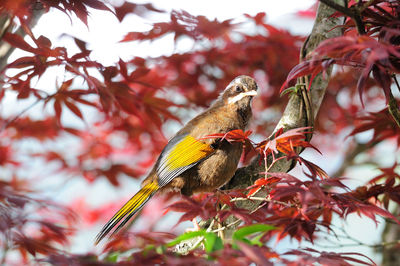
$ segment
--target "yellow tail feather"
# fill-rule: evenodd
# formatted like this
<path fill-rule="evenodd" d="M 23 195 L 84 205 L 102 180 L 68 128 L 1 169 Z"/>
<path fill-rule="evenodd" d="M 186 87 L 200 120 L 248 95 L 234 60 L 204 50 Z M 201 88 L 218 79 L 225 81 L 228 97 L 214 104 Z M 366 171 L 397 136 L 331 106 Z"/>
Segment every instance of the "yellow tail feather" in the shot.
<path fill-rule="evenodd" d="M 143 187 L 126 203 L 123 206 L 107 223 L 96 237 L 95 244 L 98 244 L 117 224 L 123 219 L 124 219 L 113 232 L 112 234 L 116 233 L 120 229 L 129 221 L 131 217 L 137 213 L 154 194 L 158 191 L 159 187 L 157 181 L 154 181 L 147 184 Z"/>

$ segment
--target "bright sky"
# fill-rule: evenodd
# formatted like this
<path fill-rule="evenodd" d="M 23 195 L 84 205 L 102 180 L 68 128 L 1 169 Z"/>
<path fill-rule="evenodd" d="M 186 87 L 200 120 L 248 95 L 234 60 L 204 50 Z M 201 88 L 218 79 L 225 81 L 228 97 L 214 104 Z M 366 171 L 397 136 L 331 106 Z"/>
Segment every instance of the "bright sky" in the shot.
<path fill-rule="evenodd" d="M 149 43 L 144 45 L 122 44 L 118 43 L 127 32 L 132 31 L 144 31 L 149 30 L 152 22 L 163 20 L 169 20 L 169 15 L 156 15 L 146 21 L 136 16 L 126 17 L 120 25 L 113 14 L 101 11 L 94 10 L 89 21 L 89 30 L 83 23 L 74 21 L 72 25 L 67 17 L 59 11 L 51 12 L 44 15 L 35 28 L 35 33 L 49 36 L 53 40 L 59 40 L 60 45 L 65 45 L 67 38 L 59 38 L 61 34 L 66 33 L 81 38 L 90 42 L 93 50 L 92 58 L 108 64 L 118 61 L 118 57 L 125 58 L 129 58 L 135 55 L 144 57 L 148 55 L 153 56 L 157 56 L 174 51 L 173 42 L 167 41 L 153 49 L 149 49 Z M 173 10 L 185 10 L 194 15 L 203 15 L 211 19 L 217 18 L 220 21 L 233 18 L 237 21 L 243 21 L 243 13 L 254 15 L 260 12 L 266 12 L 268 21 L 297 33 L 304 33 L 308 32 L 313 23 L 309 20 L 305 20 L 304 24 L 300 24 L 298 19 L 295 20 L 297 24 L 293 24 L 289 16 L 299 10 L 304 10 L 310 7 L 316 0 L 288 0 L 274 1 L 270 0 L 264 1 L 255 0 L 239 1 L 213 0 L 192 1 L 182 0 L 170 0 L 168 1 L 154 1 L 155 7 L 168 11 Z M 146 3 L 147 1 L 134 1 Z"/>

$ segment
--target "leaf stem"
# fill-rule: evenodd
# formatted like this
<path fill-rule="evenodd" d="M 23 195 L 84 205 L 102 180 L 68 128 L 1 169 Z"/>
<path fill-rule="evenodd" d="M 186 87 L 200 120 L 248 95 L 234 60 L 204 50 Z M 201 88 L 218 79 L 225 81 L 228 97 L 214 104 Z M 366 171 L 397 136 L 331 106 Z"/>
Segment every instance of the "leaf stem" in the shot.
<path fill-rule="evenodd" d="M 11 119 L 7 121 L 2 125 L 0 129 L 0 133 L 4 131 L 9 125 L 18 119 L 25 113 L 36 105 L 40 102 L 42 101 L 46 101 L 51 98 L 57 94 L 57 92 L 53 94 L 47 94 L 47 96 L 43 98 L 39 98 L 34 102 L 25 108 L 17 114 Z"/>
<path fill-rule="evenodd" d="M 4 131 L 8 126 L 19 118 L 26 112 L 40 102 L 43 99 L 37 99 L 37 100 L 17 114 L 11 119 L 5 122 L 2 126 L 0 130 L 0 133 Z"/>

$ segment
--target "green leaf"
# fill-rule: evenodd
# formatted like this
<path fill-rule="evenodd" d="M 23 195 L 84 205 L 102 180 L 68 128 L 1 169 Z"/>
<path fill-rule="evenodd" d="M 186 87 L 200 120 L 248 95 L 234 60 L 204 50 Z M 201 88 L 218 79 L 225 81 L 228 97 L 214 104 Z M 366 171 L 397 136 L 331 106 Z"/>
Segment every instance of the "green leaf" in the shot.
<path fill-rule="evenodd" d="M 269 231 L 275 229 L 275 227 L 270 225 L 262 224 L 254 224 L 252 225 L 243 227 L 234 232 L 232 238 L 234 241 L 233 245 L 234 249 L 239 247 L 235 244 L 235 241 L 239 241 L 244 242 L 251 245 L 262 245 L 262 244 L 259 239 L 261 238 L 263 234 L 261 234 L 253 238 L 251 241 L 245 237 L 256 233 L 264 233 Z"/>
<path fill-rule="evenodd" d="M 156 252 L 161 255 L 162 254 L 166 252 L 166 247 L 163 245 L 156 247 Z"/>
<path fill-rule="evenodd" d="M 280 95 L 281 97 L 287 94 L 291 95 L 292 93 L 296 93 L 296 91 L 297 91 L 295 86 L 291 87 L 290 87 L 282 91 Z"/>
<path fill-rule="evenodd" d="M 204 246 L 207 253 L 211 253 L 215 251 L 223 249 L 223 242 L 221 238 L 219 237 L 214 233 L 207 232 L 205 235 L 205 237 Z"/>
<path fill-rule="evenodd" d="M 290 87 L 281 92 L 280 96 L 282 97 L 283 96 L 286 94 L 293 95 L 291 94 L 295 94 L 300 90 L 298 89 L 302 89 L 300 88 L 306 85 L 302 83 L 298 84 L 294 85 L 296 86 Z"/>
<path fill-rule="evenodd" d="M 260 247 L 264 245 L 263 244 L 260 240 L 264 234 L 259 234 L 257 235 L 250 240 L 250 244 L 252 245 L 256 245 Z"/>
<path fill-rule="evenodd" d="M 218 237 L 215 233 L 208 232 L 205 230 L 198 230 L 200 231 L 188 232 L 183 234 L 179 236 L 167 244 L 168 247 L 174 246 L 178 244 L 183 241 L 191 239 L 197 237 L 203 237 L 204 239 L 203 241 L 205 249 L 207 253 L 211 253 L 217 250 L 223 249 L 223 243 L 222 239 Z"/>
<path fill-rule="evenodd" d="M 156 248 L 156 246 L 152 244 L 148 244 L 150 245 L 146 245 L 143 250 L 143 254 L 146 256 L 149 252 L 150 251 Z"/>
<path fill-rule="evenodd" d="M 118 258 L 120 254 L 120 252 L 113 252 L 109 254 L 105 259 L 106 262 L 116 263 Z"/>
<path fill-rule="evenodd" d="M 167 244 L 168 247 L 174 246 L 185 240 L 191 239 L 195 237 L 199 237 L 201 236 L 205 237 L 205 234 L 208 233 L 204 230 L 198 230 L 200 231 L 187 232 L 179 236 Z"/>

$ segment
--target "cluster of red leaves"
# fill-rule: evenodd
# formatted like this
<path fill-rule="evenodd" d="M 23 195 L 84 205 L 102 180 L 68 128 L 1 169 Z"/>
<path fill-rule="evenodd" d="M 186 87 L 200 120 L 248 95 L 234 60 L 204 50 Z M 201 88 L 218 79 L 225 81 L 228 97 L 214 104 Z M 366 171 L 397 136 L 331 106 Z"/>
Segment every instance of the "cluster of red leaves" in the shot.
<path fill-rule="evenodd" d="M 237 130 L 223 134 L 215 134 L 208 137 L 223 138 L 230 142 L 240 142 L 244 144 L 251 145 L 251 149 L 257 150 L 262 154 L 281 154 L 281 157 L 274 159 L 273 163 L 281 159 L 295 159 L 304 164 L 309 171 L 307 175 L 311 180 L 303 181 L 287 173 L 259 173 L 265 176 L 257 180 L 246 191 L 236 191 L 225 193 L 220 192 L 213 194 L 199 196 L 194 199 L 186 198 L 169 206 L 170 210 L 184 213 L 179 222 L 190 220 L 198 216 L 204 219 L 212 219 L 218 216 L 218 221 L 223 223 L 231 215 L 239 219 L 246 225 L 256 222 L 273 225 L 277 227 L 261 238 L 262 243 L 275 239 L 280 240 L 288 236 L 299 241 L 307 240 L 312 242 L 317 237 L 316 233 L 324 228 L 332 231 L 331 224 L 334 213 L 344 219 L 350 214 L 355 213 L 366 216 L 377 223 L 376 214 L 398 221 L 392 214 L 376 205 L 379 196 L 384 195 L 383 201 L 386 207 L 389 200 L 398 201 L 398 187 L 393 180 L 399 176 L 394 173 L 395 166 L 390 169 L 382 170 L 389 176 L 384 185 L 378 185 L 359 188 L 353 191 L 342 183 L 343 178 L 329 178 L 321 168 L 296 154 L 296 148 L 313 147 L 305 140 L 308 128 L 301 128 L 284 132 L 278 131 L 272 140 L 264 141 L 257 145 L 253 146 L 248 138 L 251 132 L 242 132 Z M 246 199 L 264 201 L 257 211 L 250 213 L 246 210 L 238 208 L 233 202 Z M 342 261 L 359 261 L 342 254 L 323 254 L 319 257 L 310 257 L 314 262 L 327 260 Z M 268 195 L 263 198 L 255 196 L 261 190 L 266 191 Z M 219 210 L 218 206 L 226 205 L 230 208 Z M 383 179 L 387 175 L 380 175 L 373 180 Z"/>
<path fill-rule="evenodd" d="M 95 0 L 76 0 L 72 1 L 66 0 L 41 0 L 33 2 L 29 0 L 17 0 L 13 1 L 1 0 L 0 13 L 6 13 L 12 16 L 14 16 L 25 22 L 33 18 L 35 10 L 39 10 L 44 9 L 46 13 L 52 8 L 59 10 L 69 16 L 72 14 L 76 15 L 85 25 L 87 25 L 88 19 L 90 13 L 88 8 L 112 12 L 114 12 L 117 18 L 122 21 L 125 16 L 130 13 L 138 15 L 142 15 L 150 11 L 157 12 L 161 12 L 161 10 L 157 9 L 151 4 L 137 4 L 126 2 L 119 6 L 113 7 L 104 3 L 103 1 Z"/>
<path fill-rule="evenodd" d="M 281 129 L 280 129 L 275 133 L 273 138 L 261 142 L 261 143 L 257 144 L 256 149 L 266 157 L 271 154 L 275 161 L 275 155 L 279 153 L 279 152 L 285 154 L 285 156 L 293 156 L 296 152 L 296 148 L 304 148 L 309 147 L 317 149 L 311 145 L 306 139 L 306 134 L 311 134 L 311 128 L 297 128 L 289 130 L 285 132 Z"/>
<path fill-rule="evenodd" d="M 394 218 L 391 214 L 367 202 L 363 203 L 351 192 L 338 193 L 334 190 L 349 190 L 340 179 L 332 178 L 321 180 L 302 181 L 291 175 L 284 173 L 271 173 L 268 178 L 262 178 L 256 181 L 254 186 L 249 187 L 248 190 L 252 190 L 258 184 L 262 183 L 263 189 L 267 190 L 269 194 L 265 197 L 261 207 L 254 212 L 249 213 L 247 209 L 240 209 L 234 203 L 239 199 L 247 199 L 261 201 L 260 197 L 252 198 L 251 194 L 244 191 L 218 192 L 214 194 L 206 194 L 198 195 L 193 198 L 186 198 L 167 207 L 171 210 L 184 213 L 179 222 L 189 220 L 197 216 L 206 219 L 214 219 L 223 224 L 230 215 L 240 219 L 245 226 L 257 223 L 275 225 L 274 229 L 258 238 L 262 244 L 282 239 L 287 236 L 297 239 L 298 241 L 307 240 L 312 242 L 317 237 L 317 233 L 324 227 L 328 230 L 332 230 L 330 226 L 334 213 L 344 218 L 351 213 L 363 214 L 375 220 L 375 215 L 379 214 L 387 217 Z M 302 256 L 308 256 L 309 262 L 329 261 L 346 265 L 350 262 L 360 261 L 348 255 L 360 256 L 360 254 L 330 253 L 322 253 L 316 257 L 312 256 L 310 251 L 299 254 L 294 250 L 285 254 L 274 254 L 263 245 L 249 245 L 245 247 L 240 246 L 241 252 L 235 251 L 235 258 L 250 259 L 254 262 L 270 264 L 276 260 L 290 265 L 290 260 L 285 259 L 285 255 L 298 254 L 300 262 Z M 224 259 L 233 259 L 226 254 L 218 254 L 217 252 L 210 255 L 218 262 L 222 255 Z M 225 249 L 232 248 L 229 244 L 225 244 Z M 292 265 L 302 265 L 299 261 Z M 358 204 L 350 204 L 355 201 Z M 365 264 L 370 264 L 359 260 Z M 227 206 L 222 208 L 219 206 Z"/>
<path fill-rule="evenodd" d="M 122 42 L 141 40 L 153 40 L 169 33 L 174 34 L 174 39 L 176 42 L 178 38 L 185 36 L 195 40 L 206 38 L 211 40 L 217 38 L 229 38 L 229 32 L 236 26 L 229 20 L 221 22 L 216 20 L 212 21 L 208 20 L 205 16 L 194 16 L 185 11 L 171 11 L 170 22 L 155 23 L 150 31 L 144 32 L 130 32 L 123 38 Z"/>
<path fill-rule="evenodd" d="M 99 261 L 97 256 L 93 255 L 82 256 L 66 254 L 60 254 L 52 255 L 42 261 L 54 264 L 77 264 L 106 265 L 117 262 L 118 257 L 123 251 L 129 258 L 129 263 L 134 263 L 140 265 L 156 265 L 160 264 L 171 265 L 209 265 L 213 263 L 220 265 L 247 265 L 255 262 L 260 265 L 273 265 L 272 260 L 278 260 L 282 262 L 290 262 L 284 259 L 279 259 L 279 255 L 267 247 L 254 246 L 240 241 L 237 248 L 233 248 L 231 244 L 225 244 L 224 248 L 208 253 L 201 249 L 193 250 L 184 255 L 175 253 L 169 244 L 175 235 L 162 232 L 146 232 L 144 233 L 132 233 L 121 235 L 110 242 L 107 246 L 108 253 L 103 262 Z M 141 251 L 146 249 L 146 252 Z"/>
<path fill-rule="evenodd" d="M 231 143 L 234 142 L 238 142 L 243 144 L 244 155 L 244 159 L 249 159 L 258 153 L 261 159 L 266 158 L 271 154 L 273 159 L 272 165 L 277 161 L 282 159 L 293 160 L 305 165 L 311 173 L 311 176 L 319 176 L 322 178 L 326 177 L 326 173 L 316 165 L 298 155 L 298 149 L 302 149 L 309 147 L 316 149 L 306 139 L 306 134 L 311 134 L 311 131 L 305 131 L 311 128 L 297 128 L 284 132 L 281 128 L 275 133 L 273 139 L 272 137 L 256 144 L 251 141 L 248 137 L 251 135 L 251 131 L 234 130 L 226 133 L 212 134 L 204 137 L 204 139 L 209 138 L 218 138 L 222 140 L 226 140 Z M 277 158 L 275 157 L 279 155 L 283 155 Z M 253 189 L 257 191 L 257 188 Z"/>
<path fill-rule="evenodd" d="M 297 263 L 293 265 L 307 265 L 317 263 L 323 265 L 328 265 L 337 264 L 339 260 L 341 265 L 346 266 L 355 265 L 351 263 L 356 263 L 359 265 L 377 265 L 366 256 L 362 254 L 358 253 L 350 252 L 343 253 L 327 252 L 321 252 L 311 248 L 307 248 L 303 250 L 295 250 L 285 253 L 288 255 L 294 255 L 298 257 Z M 369 262 L 364 261 L 351 256 L 357 256 L 369 260 Z M 317 254 L 317 257 L 312 254 Z M 287 264 L 290 265 L 292 264 Z"/>
<path fill-rule="evenodd" d="M 361 98 L 371 72 L 373 77 L 377 83 L 383 90 L 387 99 L 389 98 L 390 87 L 393 73 L 400 73 L 399 26 L 399 20 L 400 4 L 395 1 L 386 1 L 380 0 L 371 2 L 362 11 L 360 15 L 365 26 L 365 33 L 363 32 L 359 35 L 355 33 L 355 26 L 353 21 L 349 19 L 346 25 L 346 33 L 344 36 L 324 41 L 314 52 L 310 59 L 299 64 L 289 73 L 287 80 L 282 87 L 282 89 L 286 87 L 289 82 L 299 77 L 306 75 L 311 75 L 311 80 L 319 73 L 334 64 L 355 67 L 361 69 L 361 74 L 358 80 L 357 89 Z M 349 9 L 358 7 L 363 4 L 366 5 L 365 1 L 359 1 L 359 3 L 355 3 Z"/>
<path fill-rule="evenodd" d="M 381 195 L 387 195 L 388 192 L 393 191 L 393 197 L 398 194 L 398 186 L 388 189 L 389 181 L 378 191 L 376 187 L 372 187 L 362 190 L 366 193 L 361 193 L 360 189 L 350 191 L 342 182 L 341 178 L 329 178 L 322 180 L 314 179 L 302 181 L 287 173 L 272 173 L 266 178 L 262 178 L 256 181 L 254 186 L 248 187 L 249 192 L 260 184 L 269 194 L 262 199 L 259 197 L 253 198 L 250 193 L 242 191 L 220 192 L 213 194 L 200 195 L 193 198 L 186 198 L 169 206 L 171 210 L 185 213 L 179 221 L 190 220 L 197 216 L 206 219 L 218 218 L 218 222 L 224 223 L 227 217 L 232 215 L 241 221 L 245 225 L 256 223 L 273 225 L 276 227 L 258 239 L 263 243 L 278 241 L 288 236 L 300 241 L 305 240 L 312 241 L 319 237 L 317 233 L 325 228 L 329 231 L 333 230 L 331 226 L 332 218 L 335 214 L 343 219 L 353 212 L 368 217 L 376 222 L 376 215 L 381 215 L 388 218 L 397 220 L 390 212 L 380 208 L 372 200 Z M 300 251 L 296 250 L 270 257 L 271 253 L 258 246 L 250 246 L 253 251 L 259 254 L 257 259 L 253 256 L 253 261 L 270 261 L 271 258 L 280 260 L 291 265 L 289 261 L 285 259 L 285 255 L 297 255 L 297 261 L 292 265 L 300 265 L 306 261 L 316 263 L 341 263 L 348 266 L 352 261 L 370 266 L 370 263 L 353 257 L 353 255 L 366 257 L 357 253 L 339 253 L 319 252 L 310 250 Z M 249 213 L 246 209 L 239 209 L 234 203 L 237 199 L 247 199 L 258 201 L 263 200 L 261 207 L 254 212 Z M 314 252 L 318 252 L 320 256 L 312 256 Z M 230 208 L 219 208 L 224 205 Z M 398 203 L 398 197 L 394 200 Z"/>
<path fill-rule="evenodd" d="M 0 221 L 1 245 L 9 248 L 2 250 L 4 258 L 9 250 L 17 251 L 21 256 L 21 263 L 26 264 L 30 263 L 30 258 L 29 254 L 33 256 L 53 254 L 61 248 L 69 243 L 68 238 L 73 233 L 70 228 L 76 221 L 76 217 L 72 211 L 64 207 L 57 205 L 50 201 L 40 200 L 27 196 L 30 192 L 24 187 L 28 187 L 26 183 L 21 183 L 18 179 L 14 179 L 9 182 L 4 181 L 0 182 Z"/>
<path fill-rule="evenodd" d="M 285 132 L 281 129 L 277 130 L 274 136 L 259 143 L 255 144 L 248 138 L 252 132 L 250 131 L 243 132 L 242 130 L 235 130 L 225 133 L 213 134 L 203 137 L 206 138 L 219 138 L 222 140 L 226 140 L 231 143 L 234 142 L 238 142 L 243 144 L 244 155 L 245 159 L 249 154 L 253 156 L 259 154 L 261 159 L 266 158 L 270 155 L 272 155 L 273 160 L 271 164 L 272 165 L 279 160 L 284 159 L 297 161 L 300 165 L 304 164 L 311 174 L 309 177 L 317 176 L 321 178 L 326 178 L 327 175 L 320 167 L 298 155 L 298 150 L 306 148 L 312 148 L 318 150 L 306 140 L 306 135 L 312 133 L 310 128 L 306 127 L 304 128 L 297 128 L 289 130 Z M 277 158 L 278 155 L 282 155 Z"/>
<path fill-rule="evenodd" d="M 182 35 L 195 41 L 200 38 L 209 40 L 210 49 L 194 49 L 185 53 L 178 53 L 153 59 L 159 63 L 152 68 L 156 73 L 167 73 L 163 82 L 164 87 L 177 89 L 179 93 L 183 95 L 189 103 L 193 103 L 200 106 L 209 106 L 210 102 L 218 96 L 220 89 L 225 87 L 234 77 L 243 74 L 253 75 L 257 71 L 263 71 L 269 83 L 270 89 L 267 94 L 260 95 L 261 108 L 280 105 L 283 100 L 278 97 L 279 93 L 277 90 L 285 79 L 287 73 L 294 65 L 293 58 L 297 56 L 300 48 L 299 42 L 304 38 L 291 35 L 286 31 L 275 28 L 263 22 L 265 15 L 248 18 L 259 27 L 267 31 L 269 35 L 252 35 L 240 32 L 237 25 L 227 22 L 209 21 L 203 17 L 194 17 L 184 12 L 178 12 L 174 11 L 172 17 L 176 17 L 171 22 L 163 23 L 163 27 L 174 30 L 164 30 L 159 33 L 158 24 L 153 25 L 153 29 L 148 32 L 157 32 L 157 39 L 175 33 L 175 42 Z M 241 37 L 242 41 L 236 41 L 229 33 L 235 32 Z M 215 29 L 224 28 L 223 32 L 214 33 Z M 184 24 L 177 30 L 174 24 Z M 137 39 L 128 39 L 132 41 L 140 41 Z M 151 35 L 145 40 L 152 39 Z M 189 27 L 186 23 L 191 23 Z M 209 24 L 214 25 L 209 28 Z M 265 54 L 265 50 L 270 51 Z"/>
<path fill-rule="evenodd" d="M 395 139 L 398 147 L 400 143 L 400 130 L 389 111 L 386 108 L 378 112 L 370 113 L 364 116 L 357 118 L 356 122 L 356 126 L 354 130 L 349 135 L 353 135 L 370 130 L 374 131 L 372 139 L 371 138 L 370 143 L 375 142 L 379 142 L 390 139 Z"/>
<path fill-rule="evenodd" d="M 380 168 L 381 174 L 373 178 L 369 181 L 367 186 L 359 187 L 355 192 L 355 196 L 357 199 L 365 201 L 370 200 L 378 201 L 381 204 L 388 210 L 390 200 L 400 204 L 400 185 L 397 184 L 396 181 L 400 180 L 400 176 L 397 171 L 399 165 L 395 163 L 392 167 L 384 168 Z"/>

